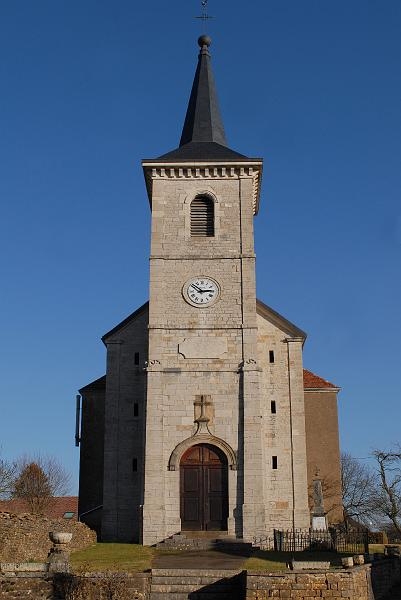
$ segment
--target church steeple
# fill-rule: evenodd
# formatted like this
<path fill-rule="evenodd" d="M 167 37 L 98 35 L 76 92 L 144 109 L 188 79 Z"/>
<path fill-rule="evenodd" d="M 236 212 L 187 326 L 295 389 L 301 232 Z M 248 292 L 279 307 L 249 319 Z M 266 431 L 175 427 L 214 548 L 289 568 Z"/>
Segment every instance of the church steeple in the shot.
<path fill-rule="evenodd" d="M 247 157 L 228 148 L 222 119 L 219 107 L 210 58 L 209 49 L 211 38 L 206 35 L 201 35 L 198 40 L 200 50 L 198 61 L 186 114 L 179 147 L 172 151 L 159 157 L 159 159 L 191 160 L 198 159 L 212 159 L 235 160 Z"/>
<path fill-rule="evenodd" d="M 198 39 L 198 43 L 201 49 L 199 55 L 198 62 L 188 106 L 180 142 L 180 147 L 188 143 L 195 142 L 215 142 L 224 146 L 227 146 L 224 128 L 219 108 L 211 64 L 209 50 L 208 50 L 212 40 L 209 36 L 203 35 Z"/>

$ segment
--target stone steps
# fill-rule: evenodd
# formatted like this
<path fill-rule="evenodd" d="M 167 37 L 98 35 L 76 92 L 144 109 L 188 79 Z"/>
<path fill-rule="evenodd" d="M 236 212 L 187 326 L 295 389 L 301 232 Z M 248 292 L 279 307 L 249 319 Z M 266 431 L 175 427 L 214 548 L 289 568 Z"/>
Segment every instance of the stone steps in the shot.
<path fill-rule="evenodd" d="M 227 538 L 228 539 L 220 539 L 216 540 L 214 549 L 227 554 L 232 554 L 240 556 L 249 557 L 256 548 L 250 543 L 244 542 L 240 540 Z"/>
<path fill-rule="evenodd" d="M 212 537 L 217 532 L 206 532 L 210 535 L 200 535 L 195 537 L 192 532 L 191 536 L 182 533 L 176 534 L 157 544 L 156 547 L 162 549 L 170 549 L 187 551 L 212 550 L 217 550 L 224 553 L 241 555 L 242 556 L 250 556 L 252 549 L 252 544 L 243 542 L 239 539 L 226 536 Z"/>
<path fill-rule="evenodd" d="M 153 591 L 150 596 L 150 600 L 216 600 L 237 600 L 237 598 L 231 591 L 227 594 L 218 594 L 217 596 L 215 592 L 206 593 L 208 592 L 191 592 L 191 594 L 185 593 L 170 593 L 166 594 L 165 592 L 158 593 Z M 239 598 L 239 600 L 242 600 L 242 596 L 238 598 Z"/>
<path fill-rule="evenodd" d="M 192 532 L 188 532 L 188 534 L 180 533 L 171 536 L 156 545 L 157 548 L 166 548 L 178 550 L 185 550 L 189 551 L 194 550 L 209 550 L 213 549 L 217 541 L 216 536 L 216 532 Z"/>
<path fill-rule="evenodd" d="M 166 548 L 170 549 L 191 551 L 200 550 L 209 550 L 213 549 L 216 543 L 216 538 L 208 538 L 204 537 L 194 538 L 190 538 L 185 535 L 181 534 L 177 534 L 158 543 L 156 547 L 161 549 Z"/>
<path fill-rule="evenodd" d="M 190 594 L 186 593 L 168 592 L 170 593 L 163 592 L 159 593 L 155 592 L 151 592 L 150 596 L 150 600 L 217 600 L 238 600 L 242 600 L 243 596 L 238 597 L 233 595 L 233 591 L 226 594 L 220 594 L 216 595 L 216 592 L 191 592 Z"/>
<path fill-rule="evenodd" d="M 152 575 L 150 600 L 243 600 L 244 596 L 244 578 L 242 572 L 231 570 L 207 570 L 207 571 L 175 569 L 152 569 Z"/>

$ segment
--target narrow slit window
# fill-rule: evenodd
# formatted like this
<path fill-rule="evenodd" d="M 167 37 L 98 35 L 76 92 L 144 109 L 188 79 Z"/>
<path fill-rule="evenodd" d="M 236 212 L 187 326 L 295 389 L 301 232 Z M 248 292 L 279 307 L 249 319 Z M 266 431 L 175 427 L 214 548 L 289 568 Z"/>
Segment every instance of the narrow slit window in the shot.
<path fill-rule="evenodd" d="M 135 365 L 139 365 L 139 352 L 135 352 L 134 355 L 134 363 Z"/>
<path fill-rule="evenodd" d="M 271 412 L 272 414 L 276 414 L 277 410 L 276 409 L 276 401 L 271 401 Z"/>
<path fill-rule="evenodd" d="M 191 237 L 212 237 L 215 235 L 214 226 L 214 203 L 212 199 L 206 196 L 198 196 L 191 202 L 190 209 L 190 231 Z"/>
<path fill-rule="evenodd" d="M 277 456 L 272 456 L 272 469 L 275 470 L 278 468 L 278 463 Z"/>
<path fill-rule="evenodd" d="M 269 353 L 269 361 L 270 363 L 274 363 L 275 361 L 274 351 L 272 350 L 270 350 Z"/>
<path fill-rule="evenodd" d="M 133 472 L 137 472 L 138 468 L 138 462 L 137 458 L 133 458 L 132 463 L 132 468 Z"/>
<path fill-rule="evenodd" d="M 138 417 L 139 413 L 139 407 L 138 403 L 134 403 L 134 417 Z"/>

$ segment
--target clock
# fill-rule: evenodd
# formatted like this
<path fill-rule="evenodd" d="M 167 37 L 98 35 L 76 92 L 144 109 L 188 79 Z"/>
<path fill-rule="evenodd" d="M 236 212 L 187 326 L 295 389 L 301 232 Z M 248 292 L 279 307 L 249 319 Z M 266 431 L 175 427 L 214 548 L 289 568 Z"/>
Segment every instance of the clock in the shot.
<path fill-rule="evenodd" d="M 190 279 L 183 285 L 183 295 L 186 301 L 193 306 L 200 307 L 198 308 L 210 306 L 219 298 L 220 292 L 220 286 L 215 280 L 209 277 L 199 276 Z"/>

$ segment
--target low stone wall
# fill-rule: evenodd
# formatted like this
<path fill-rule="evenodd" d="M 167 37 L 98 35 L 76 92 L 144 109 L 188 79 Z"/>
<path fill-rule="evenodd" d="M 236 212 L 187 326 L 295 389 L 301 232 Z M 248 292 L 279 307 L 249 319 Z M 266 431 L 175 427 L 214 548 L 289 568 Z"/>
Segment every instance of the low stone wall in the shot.
<path fill-rule="evenodd" d="M 129 575 L 114 573 L 105 573 L 87 577 L 64 574 L 24 573 L 16 573 L 12 575 L 5 575 L 0 573 L 0 600 L 19 600 L 23 599 L 38 600 L 107 600 L 112 597 L 121 600 L 148 600 L 150 596 L 150 574 Z"/>
<path fill-rule="evenodd" d="M 21 571 L 24 565 L 16 565 L 14 572 L 0 572 L 0 600 L 20 600 L 25 597 L 34 600 L 106 600 L 113 597 L 123 600 L 150 600 L 150 598 L 168 600 L 169 596 L 173 599 L 178 590 L 196 594 L 200 596 L 213 593 L 217 598 L 220 593 L 225 595 L 227 584 L 232 586 L 237 578 L 238 582 L 230 594 L 230 598 L 241 600 L 267 600 L 271 598 L 290 600 L 336 599 L 349 600 L 383 600 L 391 588 L 400 581 L 401 571 L 401 561 L 395 557 L 376 561 L 372 564 L 330 571 L 302 572 L 291 571 L 266 574 L 245 572 L 230 573 L 230 578 L 217 572 L 209 573 L 209 579 L 202 570 L 188 573 L 182 570 L 177 573 L 167 573 L 168 581 L 162 578 L 166 573 L 157 570 L 153 573 L 140 573 L 132 576 L 121 573 L 101 573 L 94 575 L 78 575 L 58 573 L 54 574 L 32 570 L 28 572 Z"/>
<path fill-rule="evenodd" d="M 315 598 L 331 599 L 338 598 L 350 600 L 381 600 L 388 594 L 389 590 L 401 580 L 401 563 L 397 558 L 378 560 L 371 564 L 333 571 L 299 572 L 292 572 L 268 574 L 247 573 L 247 600 L 266 600 L 272 597 L 287 599 L 308 600 Z"/>
<path fill-rule="evenodd" d="M 54 581 L 54 595 L 52 600 L 106 600 L 113 598 L 120 600 L 148 600 L 150 597 L 150 583 L 151 577 L 150 573 L 140 573 L 132 575 L 128 575 L 124 573 L 115 573 L 107 572 L 89 576 L 81 576 L 66 574 L 60 574 L 55 576 Z"/>
<path fill-rule="evenodd" d="M 90 529 L 85 524 L 73 520 L 59 519 L 51 519 L 47 517 L 28 514 L 15 515 L 10 513 L 0 512 L 0 562 L 45 561 L 53 543 L 49 539 L 49 531 L 68 532 L 72 533 L 72 540 L 68 547 L 71 552 L 85 548 L 96 543 L 96 533 Z"/>
<path fill-rule="evenodd" d="M 54 593 L 53 576 L 48 574 L 33 573 L 25 574 L 16 575 L 4 575 L 0 574 L 0 600 L 19 600 L 23 599 L 40 600 L 65 600 L 62 598 L 58 597 Z"/>
<path fill-rule="evenodd" d="M 336 572 L 296 573 L 298 572 L 270 574 L 266 575 L 248 573 L 246 600 L 266 600 L 272 597 L 272 592 L 274 589 L 274 597 L 282 599 L 311 600 L 315 598 L 331 599 L 338 598 L 345 600 L 371 600 L 369 593 L 368 575 L 371 571 L 367 567 L 356 567 L 348 571 L 343 570 Z"/>

